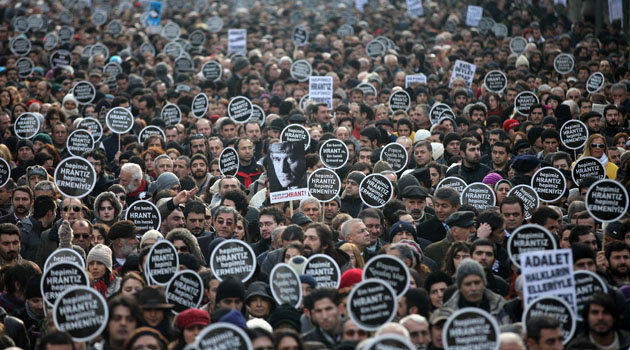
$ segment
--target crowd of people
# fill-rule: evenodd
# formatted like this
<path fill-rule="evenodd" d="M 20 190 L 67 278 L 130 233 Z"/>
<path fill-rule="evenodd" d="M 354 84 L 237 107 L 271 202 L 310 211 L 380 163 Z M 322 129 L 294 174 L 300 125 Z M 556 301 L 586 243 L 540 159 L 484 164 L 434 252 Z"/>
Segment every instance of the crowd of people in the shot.
<path fill-rule="evenodd" d="M 390 333 L 401 337 L 417 349 L 443 349 L 444 326 L 455 312 L 469 306 L 487 311 L 501 327 L 496 343 L 502 349 L 629 349 L 630 343 L 630 222 L 627 213 L 617 222 L 603 223 L 591 214 L 584 198 L 598 176 L 575 180 L 571 172 L 574 162 L 587 156 L 599 160 L 606 173 L 600 175 L 630 188 L 630 84 L 627 1 L 619 1 L 622 19 L 595 18 L 602 9 L 595 8 L 596 1 L 476 1 L 484 10 L 478 26 L 468 24 L 467 2 L 365 1 L 169 1 L 164 2 L 86 1 L 0 2 L 0 158 L 0 179 L 0 344 L 12 349 L 180 350 L 194 346 L 196 337 L 210 324 L 230 323 L 246 332 L 254 350 L 365 349 L 372 340 Z M 540 225 L 554 237 L 558 248 L 572 252 L 573 271 L 588 270 L 603 279 L 608 292 L 593 293 L 582 309 L 575 332 L 566 340 L 563 321 L 546 315 L 523 319 L 525 280 L 509 253 L 508 238 L 526 223 Z M 87 342 L 79 342 L 53 324 L 52 311 L 42 297 L 41 281 L 48 257 L 62 247 L 82 255 L 91 284 L 107 301 L 109 315 L 104 332 Z M 397 301 L 397 311 L 376 331 L 365 329 L 349 312 L 348 296 L 362 280 L 364 265 L 379 255 L 395 255 L 409 269 L 409 288 Z M 179 253 L 179 269 L 198 272 L 204 287 L 202 304 L 174 315 L 163 288 L 145 280 L 145 260 L 153 243 L 168 239 Z M 272 203 L 270 188 L 304 187 L 306 177 L 324 166 L 319 156 L 323 142 L 339 139 L 348 147 L 348 162 L 335 170 L 341 181 L 341 193 L 326 203 L 312 196 L 300 200 Z M 68 135 L 81 128 L 90 130 L 96 147 L 79 155 L 95 168 L 95 186 L 82 199 L 63 196 L 55 182 L 55 168 L 70 155 Z M 250 244 L 257 261 L 254 275 L 246 281 L 216 278 L 208 262 L 218 244 L 232 238 Z M 559 199 L 530 208 L 509 190 L 519 185 L 531 185 L 533 175 L 545 166 L 561 170 L 567 185 Z M 270 288 L 269 272 L 283 262 L 298 273 L 303 295 L 301 305 L 278 304 Z M 292 77 L 292 64 L 299 59 L 309 61 L 313 75 L 333 78 L 331 103 L 309 100 L 309 81 Z M 305 260 L 318 253 L 330 256 L 342 272 L 338 288 L 320 287 L 315 276 L 304 273 Z M 447 177 L 461 178 L 466 184 L 484 183 L 493 190 L 497 200 L 482 209 L 463 202 L 459 190 L 439 183 Z M 392 198 L 380 208 L 366 206 L 360 184 L 369 174 L 381 174 L 392 182 Z M 162 220 L 154 229 L 142 230 L 126 214 L 130 204 L 142 200 L 155 204 Z M 559 131 L 570 119 L 582 121 L 589 132 L 579 149 L 566 148 Z M 228 109 L 232 97 L 244 96 L 263 111 L 263 117 L 234 121 Z M 120 106 L 132 112 L 134 125 L 126 134 L 111 131 L 106 121 L 109 111 Z M 407 166 L 399 170 L 380 158 L 384 145 L 399 143 L 407 150 Z M 308 129 L 310 143 L 300 157 L 302 144 L 281 139 L 283 129 L 297 123 Z M 40 128 L 28 138 L 15 132 L 16 120 L 23 115 L 36 116 Z M 236 175 L 224 175 L 219 156 L 231 146 L 239 155 Z M 96 89 L 90 103 L 81 103 L 74 94 L 74 84 L 87 81 Z M 494 93 L 483 83 L 487 72 L 503 71 L 506 85 Z M 236 53 L 227 29 L 246 29 L 245 52 Z M 390 109 L 389 96 L 403 89 L 409 96 L 409 109 Z M 574 64 L 569 73 L 558 73 L 553 61 L 561 54 L 571 54 Z M 514 107 L 518 93 L 532 91 L 538 102 L 525 109 Z M 193 114 L 193 99 L 202 92 L 209 98 L 203 117 Z M 452 74 L 457 60 L 475 65 L 473 76 Z M 605 79 L 598 91 L 587 91 L 587 80 L 598 71 Z M 209 80 L 201 68 L 209 62 L 217 62 L 222 74 Z M 163 118 L 162 107 L 177 104 L 182 118 Z M 366 47 L 374 40 L 380 40 L 383 54 L 369 56 Z M 306 42 L 294 41 L 293 28 L 299 25 L 308 33 Z M 434 115 L 433 105 L 446 104 L 452 114 Z M 527 40 L 522 52 L 509 44 L 517 36 Z M 146 126 L 158 127 L 161 133 L 138 138 Z M 162 30 L 167 24 L 178 24 L 176 35 Z M 17 46 L 16 38 L 28 39 L 28 50 Z M 609 18 L 620 18 L 612 8 Z"/>

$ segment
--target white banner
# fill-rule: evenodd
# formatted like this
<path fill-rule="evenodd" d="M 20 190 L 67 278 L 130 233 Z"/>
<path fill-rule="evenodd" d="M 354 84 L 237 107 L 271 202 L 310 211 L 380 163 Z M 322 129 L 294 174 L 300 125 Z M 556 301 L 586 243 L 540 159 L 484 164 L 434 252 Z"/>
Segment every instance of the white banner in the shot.
<path fill-rule="evenodd" d="M 470 88 L 472 84 L 476 67 L 475 65 L 461 60 L 456 60 L 450 80 L 449 87 L 451 87 L 453 80 L 457 77 L 462 77 L 466 82 L 467 89 L 471 89 Z"/>
<path fill-rule="evenodd" d="M 228 55 L 236 53 L 245 56 L 247 55 L 247 29 L 228 29 Z"/>
<path fill-rule="evenodd" d="M 550 250 L 530 252 L 524 253 L 520 255 L 521 268 L 523 279 L 523 288 L 524 310 L 528 306 L 530 302 L 541 296 L 555 296 L 564 299 L 573 309 L 575 313 L 577 309 L 575 285 L 573 274 L 573 264 L 572 251 L 569 249 L 560 249 L 558 250 Z"/>
<path fill-rule="evenodd" d="M 333 78 L 329 76 L 311 76 L 309 79 L 309 99 L 316 102 L 324 102 L 328 104 L 328 108 L 332 111 L 333 99 Z"/>

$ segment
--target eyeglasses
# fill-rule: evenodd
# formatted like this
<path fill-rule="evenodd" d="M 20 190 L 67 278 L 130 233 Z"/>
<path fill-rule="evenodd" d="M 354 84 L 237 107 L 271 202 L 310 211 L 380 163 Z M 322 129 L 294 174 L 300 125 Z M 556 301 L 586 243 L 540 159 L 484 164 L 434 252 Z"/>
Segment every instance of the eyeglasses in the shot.
<path fill-rule="evenodd" d="M 117 196 L 120 201 L 124 201 L 126 200 L 126 196 L 124 195 L 117 195 Z"/>
<path fill-rule="evenodd" d="M 88 234 L 74 234 L 74 238 L 77 239 L 81 238 L 86 239 L 90 238 L 90 235 Z"/>
<path fill-rule="evenodd" d="M 82 209 L 78 206 L 74 206 L 70 207 L 66 206 L 67 207 L 63 207 L 62 210 L 63 211 L 67 212 L 68 211 L 71 209 L 72 209 L 72 211 L 76 212 L 80 212 L 81 210 Z"/>
<path fill-rule="evenodd" d="M 603 149 L 605 148 L 605 144 L 596 144 L 594 143 L 589 146 L 592 148 L 598 148 Z"/>
<path fill-rule="evenodd" d="M 183 246 L 179 247 L 176 247 L 177 252 L 180 253 L 185 253 L 189 252 L 189 250 L 187 246 Z"/>

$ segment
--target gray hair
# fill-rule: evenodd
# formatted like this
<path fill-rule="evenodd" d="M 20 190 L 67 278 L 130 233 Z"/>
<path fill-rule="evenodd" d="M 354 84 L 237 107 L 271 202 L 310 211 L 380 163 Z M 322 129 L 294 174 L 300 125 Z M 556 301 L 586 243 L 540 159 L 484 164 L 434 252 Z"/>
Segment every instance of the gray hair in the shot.
<path fill-rule="evenodd" d="M 272 242 L 275 242 L 279 234 L 280 236 L 288 226 L 279 226 L 275 229 L 273 230 L 271 235 L 272 237 Z"/>
<path fill-rule="evenodd" d="M 341 227 L 341 232 L 344 238 L 344 240 L 347 240 L 347 236 L 351 234 L 351 226 L 355 224 L 353 223 L 357 223 L 362 222 L 362 220 L 357 218 L 353 218 L 343 223 Z"/>
<path fill-rule="evenodd" d="M 375 334 L 375 337 L 386 334 L 395 334 L 400 335 L 404 338 L 409 341 L 410 339 L 409 331 L 403 326 L 399 323 L 389 322 L 379 327 Z"/>
<path fill-rule="evenodd" d="M 154 166 L 156 169 L 158 165 L 158 161 L 162 159 L 167 159 L 171 162 L 171 166 L 173 162 L 172 160 L 169 156 L 165 154 L 160 154 L 162 155 L 158 155 L 154 160 Z"/>
<path fill-rule="evenodd" d="M 615 90 L 622 90 L 625 95 L 627 92 L 627 87 L 625 84 L 621 83 L 616 83 L 612 85 L 610 89 L 611 93 Z"/>
<path fill-rule="evenodd" d="M 318 210 L 321 210 L 321 204 L 320 204 L 318 199 L 312 196 L 311 196 L 301 200 L 299 206 L 299 210 L 302 211 L 304 205 L 307 204 L 313 203 L 317 204 Z"/>
<path fill-rule="evenodd" d="M 50 181 L 46 180 L 38 182 L 35 186 L 34 185 L 33 191 L 49 191 L 55 194 L 57 193 L 56 188 L 54 183 Z"/>
<path fill-rule="evenodd" d="M 219 214 L 224 213 L 232 214 L 234 218 L 234 222 L 236 222 L 237 221 L 238 213 L 233 207 L 223 205 L 218 207 L 215 213 L 214 218 L 218 217 Z"/>
<path fill-rule="evenodd" d="M 413 265 L 414 259 L 414 253 L 411 247 L 408 245 L 404 243 L 397 243 L 390 245 L 386 250 L 388 252 L 392 250 L 396 250 L 399 252 L 400 258 L 403 262 L 407 259 L 409 259 L 412 263 Z"/>
<path fill-rule="evenodd" d="M 398 321 L 401 325 L 405 326 L 405 324 L 411 321 L 411 322 L 415 322 L 421 324 L 425 324 L 423 325 L 429 326 L 427 319 L 423 316 L 416 314 L 411 314 Z"/>
<path fill-rule="evenodd" d="M 518 334 L 511 332 L 504 332 L 499 335 L 499 341 L 500 345 L 507 344 L 516 344 L 520 349 L 525 350 L 525 346 L 523 340 Z"/>
<path fill-rule="evenodd" d="M 184 160 L 186 164 L 187 167 L 190 167 L 190 163 L 191 161 L 189 157 L 184 155 L 177 157 L 176 161 L 177 160 Z"/>
<path fill-rule="evenodd" d="M 127 172 L 131 173 L 132 181 L 138 180 L 141 181 L 142 179 L 142 171 L 141 166 L 135 163 L 129 163 L 129 162 L 124 164 L 121 168 L 121 172 Z"/>

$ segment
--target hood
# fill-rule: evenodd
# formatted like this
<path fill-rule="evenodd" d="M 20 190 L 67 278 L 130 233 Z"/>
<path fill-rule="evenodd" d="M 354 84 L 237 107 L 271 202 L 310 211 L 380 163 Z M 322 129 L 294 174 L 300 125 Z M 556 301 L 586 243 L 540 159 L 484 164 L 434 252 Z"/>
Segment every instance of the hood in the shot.
<path fill-rule="evenodd" d="M 116 197 L 114 193 L 110 191 L 105 191 L 107 192 L 103 192 L 97 196 L 94 202 L 94 217 L 100 221 L 102 221 L 98 209 L 100 205 L 103 200 L 109 200 L 114 207 L 115 211 L 115 219 L 112 221 L 117 221 L 122 211 L 122 206 Z"/>

